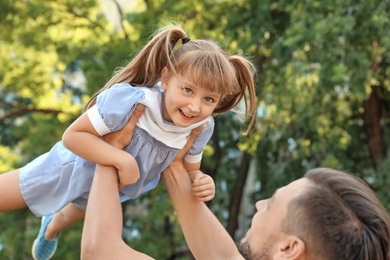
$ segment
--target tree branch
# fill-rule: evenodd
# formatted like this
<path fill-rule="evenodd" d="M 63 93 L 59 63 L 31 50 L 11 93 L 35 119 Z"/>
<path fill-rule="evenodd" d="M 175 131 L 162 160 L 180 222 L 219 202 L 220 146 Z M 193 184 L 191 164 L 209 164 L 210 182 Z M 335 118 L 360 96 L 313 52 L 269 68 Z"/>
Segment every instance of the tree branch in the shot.
<path fill-rule="evenodd" d="M 20 116 L 27 113 L 32 113 L 51 114 L 59 114 L 63 113 L 72 116 L 76 116 L 74 114 L 62 111 L 63 110 L 49 109 L 30 108 L 26 107 L 18 107 L 6 113 L 2 116 L 0 118 L 0 124 L 1 124 L 6 120 L 10 118 Z"/>
<path fill-rule="evenodd" d="M 114 3 L 117 9 L 120 19 L 121 28 L 125 36 L 125 39 L 128 40 L 129 40 L 129 36 L 126 31 L 124 26 L 123 23 L 124 18 L 123 17 L 123 13 L 120 5 L 116 0 L 112 0 Z"/>

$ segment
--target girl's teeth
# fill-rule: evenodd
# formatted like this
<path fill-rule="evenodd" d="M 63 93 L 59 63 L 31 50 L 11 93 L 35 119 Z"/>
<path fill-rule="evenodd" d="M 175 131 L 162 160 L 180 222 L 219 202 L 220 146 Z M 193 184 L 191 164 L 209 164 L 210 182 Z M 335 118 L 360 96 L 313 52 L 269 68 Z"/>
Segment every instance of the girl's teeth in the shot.
<path fill-rule="evenodd" d="M 187 113 L 183 112 L 184 115 L 188 117 L 193 117 L 187 114 Z"/>

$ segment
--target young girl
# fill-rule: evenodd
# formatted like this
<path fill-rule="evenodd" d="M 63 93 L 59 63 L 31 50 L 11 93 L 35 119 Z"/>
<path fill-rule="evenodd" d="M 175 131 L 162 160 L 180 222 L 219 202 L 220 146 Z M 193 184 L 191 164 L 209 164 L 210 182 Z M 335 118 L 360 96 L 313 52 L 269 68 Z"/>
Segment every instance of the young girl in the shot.
<path fill-rule="evenodd" d="M 199 173 L 202 153 L 213 132 L 214 125 L 213 114 L 219 114 L 231 110 L 243 99 L 245 106 L 245 116 L 253 115 L 247 133 L 251 128 L 255 119 L 256 103 L 252 64 L 243 57 L 235 55 L 229 56 L 216 44 L 211 41 L 188 39 L 183 29 L 177 26 L 167 26 L 160 30 L 130 63 L 119 71 L 87 104 L 85 111 L 64 133 L 62 141 L 58 143 L 47 153 L 37 158 L 23 168 L 0 175 L 0 211 L 7 211 L 28 206 L 35 215 L 44 216 L 39 234 L 33 245 L 33 259 L 48 259 L 54 254 L 57 244 L 59 232 L 79 220 L 83 218 L 96 164 L 113 165 L 118 171 L 121 201 L 127 200 L 156 187 L 162 171 L 170 164 L 177 153 L 185 144 L 187 137 L 194 128 L 202 126 L 202 130 L 185 158 L 185 166 L 192 181 L 203 179 L 202 183 L 206 196 L 198 194 L 198 200 L 207 201 L 214 196 L 214 184 L 209 176 Z M 120 130 L 127 122 L 137 104 L 145 104 L 145 110 L 136 125 L 130 144 L 122 150 L 115 148 L 100 138 L 108 133 Z M 182 44 L 174 50 L 175 45 L 181 38 Z M 249 101 L 245 98 L 248 93 Z"/>

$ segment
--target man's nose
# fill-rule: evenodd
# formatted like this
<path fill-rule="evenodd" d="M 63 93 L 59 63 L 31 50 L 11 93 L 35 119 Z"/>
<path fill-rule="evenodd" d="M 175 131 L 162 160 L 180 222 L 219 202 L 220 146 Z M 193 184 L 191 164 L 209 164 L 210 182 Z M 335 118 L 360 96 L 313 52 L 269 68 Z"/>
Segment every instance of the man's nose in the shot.
<path fill-rule="evenodd" d="M 260 200 L 256 202 L 255 206 L 257 211 L 258 211 L 263 208 L 266 202 L 267 202 L 267 198 L 266 200 Z"/>

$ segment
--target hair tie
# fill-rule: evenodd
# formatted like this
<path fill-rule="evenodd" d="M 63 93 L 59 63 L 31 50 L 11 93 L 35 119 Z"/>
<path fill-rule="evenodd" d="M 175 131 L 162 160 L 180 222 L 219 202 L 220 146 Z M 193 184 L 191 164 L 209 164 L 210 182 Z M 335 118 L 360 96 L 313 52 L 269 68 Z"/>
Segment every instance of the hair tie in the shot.
<path fill-rule="evenodd" d="M 185 44 L 190 41 L 190 38 L 186 37 L 182 39 L 182 44 Z"/>

